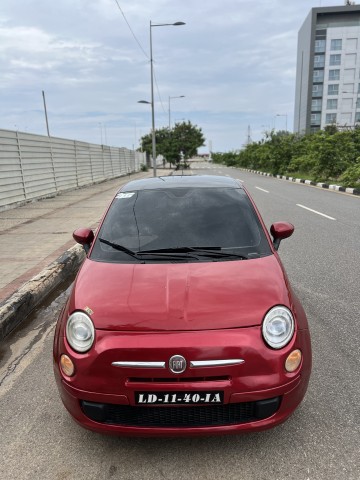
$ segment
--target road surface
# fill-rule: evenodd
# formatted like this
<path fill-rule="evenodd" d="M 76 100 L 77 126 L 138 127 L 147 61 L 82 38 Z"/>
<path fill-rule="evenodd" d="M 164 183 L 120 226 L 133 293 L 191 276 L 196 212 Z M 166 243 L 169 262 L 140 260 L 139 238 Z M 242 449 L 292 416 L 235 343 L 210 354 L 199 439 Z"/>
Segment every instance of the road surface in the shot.
<path fill-rule="evenodd" d="M 202 479 L 247 480 L 360 480 L 359 427 L 360 385 L 359 381 L 360 295 L 359 277 L 360 255 L 360 198 L 245 172 L 235 169 L 202 162 L 192 166 L 193 173 L 230 175 L 243 181 L 257 204 L 268 228 L 274 221 L 289 221 L 295 225 L 295 234 L 281 244 L 279 252 L 292 284 L 308 315 L 313 341 L 313 371 L 307 396 L 301 406 L 286 423 L 270 431 L 248 435 L 181 439 L 143 439 L 108 437 L 83 430 L 72 421 L 62 406 L 53 378 L 51 352 L 56 315 L 64 301 L 66 293 L 54 297 L 53 302 L 44 306 L 24 328 L 9 337 L 0 351 L 0 418 L 1 477 L 5 480 L 35 479 L 78 480 L 104 479 L 149 480 L 155 479 L 178 480 Z"/>

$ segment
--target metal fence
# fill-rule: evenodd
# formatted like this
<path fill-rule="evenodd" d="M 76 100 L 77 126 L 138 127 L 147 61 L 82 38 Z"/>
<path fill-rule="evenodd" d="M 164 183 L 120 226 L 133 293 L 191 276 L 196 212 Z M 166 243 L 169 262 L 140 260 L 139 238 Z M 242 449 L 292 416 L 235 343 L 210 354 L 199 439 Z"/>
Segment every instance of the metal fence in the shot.
<path fill-rule="evenodd" d="M 123 148 L 119 148 L 51 137 L 6 130 L 0 130 L 0 210 L 31 200 L 55 195 L 63 191 L 87 185 L 139 171 L 140 165 L 146 163 L 145 153 L 137 152 Z"/>

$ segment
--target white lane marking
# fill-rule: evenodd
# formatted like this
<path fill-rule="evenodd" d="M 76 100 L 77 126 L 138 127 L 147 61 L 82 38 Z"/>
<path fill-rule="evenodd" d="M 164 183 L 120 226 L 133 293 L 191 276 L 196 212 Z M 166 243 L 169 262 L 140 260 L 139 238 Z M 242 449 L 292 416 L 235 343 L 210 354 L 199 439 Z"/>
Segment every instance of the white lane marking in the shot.
<path fill-rule="evenodd" d="M 307 210 L 314 213 L 322 216 L 331 220 L 336 220 L 336 219 L 323 213 L 317 211 L 307 207 L 300 204 L 296 204 L 297 206 Z"/>
<path fill-rule="evenodd" d="M 240 179 L 238 180 L 242 183 L 245 183 L 245 181 Z"/>
<path fill-rule="evenodd" d="M 266 190 L 259 187 L 254 187 L 257 189 L 266 193 L 268 193 L 270 192 Z"/>

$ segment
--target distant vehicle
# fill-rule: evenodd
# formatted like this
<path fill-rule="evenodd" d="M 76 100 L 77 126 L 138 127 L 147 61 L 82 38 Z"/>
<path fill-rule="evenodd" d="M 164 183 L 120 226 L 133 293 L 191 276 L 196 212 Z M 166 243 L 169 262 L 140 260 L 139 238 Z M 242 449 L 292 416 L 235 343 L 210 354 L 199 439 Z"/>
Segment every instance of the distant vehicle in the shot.
<path fill-rule="evenodd" d="M 86 228 L 75 230 L 74 239 L 86 248 L 87 254 L 56 327 L 53 356 L 55 376 L 63 403 L 74 419 L 82 426 L 98 432 L 140 436 L 203 435 L 248 432 L 270 428 L 286 420 L 301 402 L 307 389 L 311 368 L 311 346 L 307 320 L 303 308 L 291 288 L 277 252 L 280 241 L 292 235 L 294 227 L 285 221 L 271 225 L 272 242 L 256 207 L 245 188 L 237 180 L 220 176 L 171 176 L 132 181 L 120 189 L 113 200 L 96 234 Z"/>

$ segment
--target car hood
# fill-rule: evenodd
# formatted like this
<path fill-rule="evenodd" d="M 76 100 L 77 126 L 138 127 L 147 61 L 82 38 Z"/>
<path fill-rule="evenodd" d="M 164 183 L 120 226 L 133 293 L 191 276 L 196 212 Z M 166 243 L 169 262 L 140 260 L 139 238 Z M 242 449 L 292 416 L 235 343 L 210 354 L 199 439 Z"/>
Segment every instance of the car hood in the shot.
<path fill-rule="evenodd" d="M 262 258 L 238 261 L 159 264 L 116 264 L 96 262 L 86 258 L 75 282 L 69 304 L 69 312 L 76 310 L 85 310 L 90 314 L 96 329 L 120 331 L 171 331 L 236 328 L 260 325 L 266 312 L 273 306 L 279 304 L 290 306 L 291 300 L 286 276 L 276 254 Z"/>

